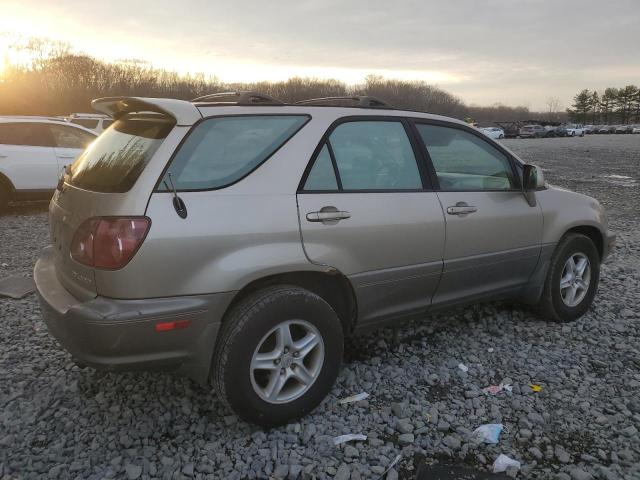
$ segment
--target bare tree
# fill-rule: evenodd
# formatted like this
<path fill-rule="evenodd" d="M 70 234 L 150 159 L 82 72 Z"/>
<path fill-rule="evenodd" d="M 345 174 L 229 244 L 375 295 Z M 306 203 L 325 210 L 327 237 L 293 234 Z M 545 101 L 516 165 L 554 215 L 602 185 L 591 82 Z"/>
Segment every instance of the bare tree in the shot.
<path fill-rule="evenodd" d="M 561 111 L 563 106 L 559 98 L 554 96 L 549 96 L 546 101 L 547 111 L 547 116 L 549 121 L 556 122 L 559 120 L 559 114 Z"/>

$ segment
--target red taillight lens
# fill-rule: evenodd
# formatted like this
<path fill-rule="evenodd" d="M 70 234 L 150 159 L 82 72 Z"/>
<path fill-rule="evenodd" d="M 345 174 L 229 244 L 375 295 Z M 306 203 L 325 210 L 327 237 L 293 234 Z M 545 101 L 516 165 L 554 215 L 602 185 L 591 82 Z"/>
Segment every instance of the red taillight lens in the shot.
<path fill-rule="evenodd" d="M 118 269 L 124 267 L 132 258 L 142 243 L 150 227 L 150 219 L 143 217 L 104 217 L 102 218 L 91 218 L 82 223 L 74 235 L 70 251 L 73 259 L 88 266 L 105 269 Z"/>

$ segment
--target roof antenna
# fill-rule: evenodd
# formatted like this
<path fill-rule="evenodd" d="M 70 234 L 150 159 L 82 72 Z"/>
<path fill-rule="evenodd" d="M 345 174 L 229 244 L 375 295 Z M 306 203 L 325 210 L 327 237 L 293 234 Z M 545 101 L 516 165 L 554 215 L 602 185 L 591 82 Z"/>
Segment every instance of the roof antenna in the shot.
<path fill-rule="evenodd" d="M 186 205 L 182 199 L 178 195 L 172 179 L 172 174 L 168 170 L 167 175 L 170 183 L 170 187 L 165 180 L 163 182 L 167 189 L 173 191 L 173 205 L 179 217 L 183 219 L 187 218 L 187 210 Z"/>

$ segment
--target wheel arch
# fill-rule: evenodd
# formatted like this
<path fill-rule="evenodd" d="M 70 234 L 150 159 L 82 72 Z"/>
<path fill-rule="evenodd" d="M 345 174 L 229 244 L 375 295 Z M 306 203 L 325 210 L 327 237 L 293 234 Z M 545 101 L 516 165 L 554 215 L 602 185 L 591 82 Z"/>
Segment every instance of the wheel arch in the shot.
<path fill-rule="evenodd" d="M 12 197 L 13 197 L 15 190 L 15 188 L 13 184 L 9 178 L 1 172 L 0 173 L 0 187 L 6 188 L 11 198 Z"/>
<path fill-rule="evenodd" d="M 604 247 L 605 241 L 602 233 L 599 228 L 591 225 L 579 225 L 571 228 L 564 233 L 563 238 L 567 235 L 571 233 L 576 233 L 581 234 L 587 237 L 592 240 L 595 245 L 598 252 L 601 260 L 602 260 L 604 253 Z"/>
<path fill-rule="evenodd" d="M 269 275 L 253 280 L 238 291 L 227 308 L 225 314 L 248 295 L 265 287 L 276 285 L 293 285 L 310 291 L 321 297 L 334 309 L 342 324 L 346 338 L 354 329 L 357 317 L 357 301 L 353 287 L 347 277 L 337 270 L 333 269 L 328 271 L 305 271 L 307 270 L 285 272 Z"/>

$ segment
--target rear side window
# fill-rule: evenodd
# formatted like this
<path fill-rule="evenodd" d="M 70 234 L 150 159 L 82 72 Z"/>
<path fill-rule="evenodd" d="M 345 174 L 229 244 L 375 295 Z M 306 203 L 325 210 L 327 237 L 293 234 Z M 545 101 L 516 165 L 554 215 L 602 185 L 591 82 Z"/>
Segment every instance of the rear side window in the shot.
<path fill-rule="evenodd" d="M 171 173 L 171 179 L 177 190 L 204 190 L 222 188 L 246 176 L 265 161 L 297 132 L 308 120 L 309 116 L 283 115 L 256 115 L 213 118 L 205 120 L 195 127 L 179 150 L 168 168 L 167 173 Z M 158 187 L 161 191 L 166 190 L 171 183 L 166 173 L 165 177 Z"/>
<path fill-rule="evenodd" d="M 93 129 L 97 127 L 98 125 L 99 120 L 97 119 L 74 119 L 70 121 L 72 123 L 80 125 L 86 128 Z"/>
<path fill-rule="evenodd" d="M 29 146 L 50 147 L 54 146 L 49 130 L 45 125 L 37 123 L 23 122 L 17 122 L 15 123 L 0 123 L 0 144 L 11 145 Z"/>
<path fill-rule="evenodd" d="M 76 128 L 60 125 L 50 124 L 49 128 L 52 134 L 54 141 L 56 147 L 63 148 L 83 149 L 96 139 L 96 136 Z"/>
<path fill-rule="evenodd" d="M 128 191 L 136 181 L 150 159 L 174 126 L 174 122 L 166 118 L 132 117 L 126 117 L 115 122 L 110 129 L 106 131 L 92 143 L 72 165 L 68 182 L 77 187 L 87 190 L 104 193 L 120 193 Z"/>

